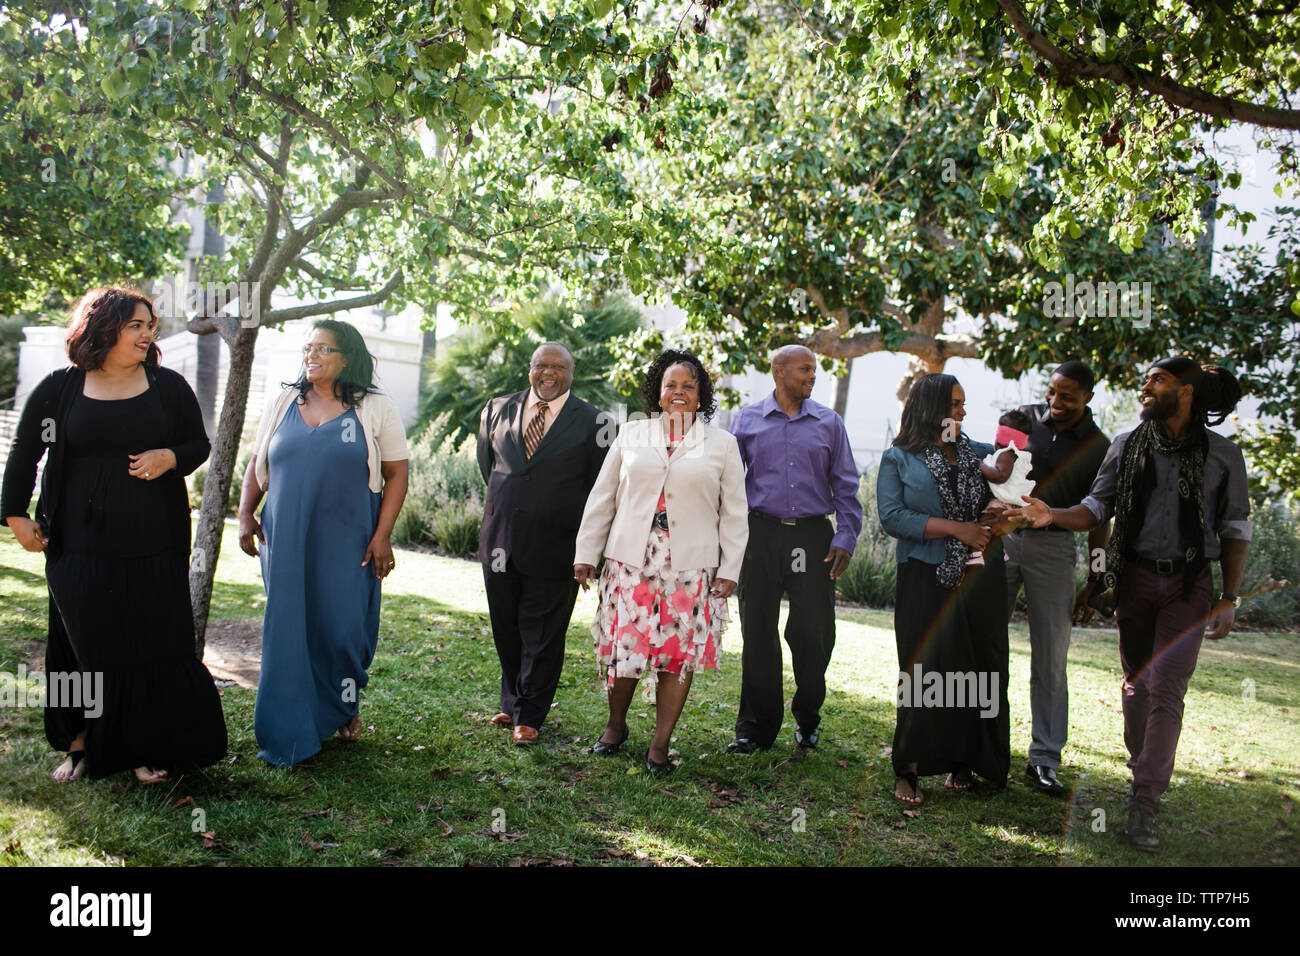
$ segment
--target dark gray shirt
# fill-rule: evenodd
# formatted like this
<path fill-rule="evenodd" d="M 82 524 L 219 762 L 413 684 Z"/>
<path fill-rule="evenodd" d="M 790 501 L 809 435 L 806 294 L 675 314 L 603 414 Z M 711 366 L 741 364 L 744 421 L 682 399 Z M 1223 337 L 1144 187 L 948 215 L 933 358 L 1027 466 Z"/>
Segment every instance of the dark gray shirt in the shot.
<path fill-rule="evenodd" d="M 1220 539 L 1250 540 L 1252 536 L 1244 459 L 1239 447 L 1211 430 L 1208 434 L 1208 452 L 1204 467 L 1205 555 L 1210 561 L 1220 558 Z M 1138 558 L 1151 560 L 1181 557 L 1187 551 L 1178 524 L 1178 463 L 1175 457 L 1156 452 L 1154 456 L 1156 485 L 1146 506 L 1144 522 L 1133 546 Z M 1083 502 L 1102 524 L 1112 516 L 1117 484 L 1118 468 L 1130 431 L 1120 435 L 1112 442 L 1089 493 Z"/>

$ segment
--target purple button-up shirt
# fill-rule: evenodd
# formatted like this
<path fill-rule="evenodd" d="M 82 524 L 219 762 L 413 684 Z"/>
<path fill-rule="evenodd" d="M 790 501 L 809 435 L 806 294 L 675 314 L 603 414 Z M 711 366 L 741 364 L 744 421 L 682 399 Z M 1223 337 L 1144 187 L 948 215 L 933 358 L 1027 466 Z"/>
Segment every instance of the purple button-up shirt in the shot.
<path fill-rule="evenodd" d="M 749 508 L 777 518 L 799 518 L 835 513 L 837 525 L 831 545 L 852 554 L 862 523 L 862 507 L 857 497 L 859 480 L 843 421 L 834 410 L 806 398 L 799 413 L 790 419 L 780 408 L 773 392 L 761 401 L 740 410 L 733 419 L 731 430 L 737 440 L 746 469 L 746 488 Z"/>

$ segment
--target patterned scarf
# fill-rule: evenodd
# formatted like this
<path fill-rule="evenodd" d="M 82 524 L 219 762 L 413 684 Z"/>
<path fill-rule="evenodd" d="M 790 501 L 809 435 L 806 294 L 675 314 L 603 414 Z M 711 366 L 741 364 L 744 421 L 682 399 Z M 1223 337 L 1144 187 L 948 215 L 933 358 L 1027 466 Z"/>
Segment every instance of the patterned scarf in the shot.
<path fill-rule="evenodd" d="M 955 466 L 950 464 L 937 446 L 927 446 L 923 453 L 925 462 L 934 479 L 943 509 L 943 517 L 948 520 L 962 522 L 976 521 L 991 497 L 988 485 L 980 471 L 980 460 L 971 449 L 968 437 L 962 432 L 956 441 L 957 459 Z M 951 536 L 945 538 L 945 558 L 935 571 L 938 584 L 950 590 L 957 587 L 963 576 L 970 548 L 958 538 Z"/>
<path fill-rule="evenodd" d="M 1127 441 L 1119 466 L 1114 508 L 1115 526 L 1108 546 L 1100 593 L 1095 594 L 1089 603 L 1107 617 L 1112 616 L 1117 600 L 1117 585 L 1127 555 L 1134 547 L 1144 522 L 1146 509 L 1156 485 L 1154 454 L 1160 453 L 1178 460 L 1178 520 L 1182 539 L 1191 542 L 1182 556 L 1185 560 L 1183 596 L 1188 598 L 1201 571 L 1207 563 L 1204 553 L 1204 466 L 1208 450 L 1208 434 L 1202 425 L 1192 424 L 1180 439 L 1169 438 L 1156 421 L 1144 421 L 1134 430 Z"/>

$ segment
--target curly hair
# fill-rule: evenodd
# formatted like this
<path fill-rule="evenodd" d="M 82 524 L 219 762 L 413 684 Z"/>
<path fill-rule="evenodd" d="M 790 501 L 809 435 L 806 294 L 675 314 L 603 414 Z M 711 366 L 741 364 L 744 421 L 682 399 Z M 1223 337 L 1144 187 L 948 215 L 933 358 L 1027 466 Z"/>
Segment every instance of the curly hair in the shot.
<path fill-rule="evenodd" d="M 83 295 L 74 308 L 66 342 L 68 360 L 76 367 L 85 371 L 100 370 L 107 355 L 116 345 L 122 328 L 132 319 L 139 304 L 145 305 L 155 326 L 158 320 L 151 300 L 139 292 L 121 287 L 109 286 L 92 289 Z M 160 353 L 156 343 L 151 343 L 143 363 L 151 367 L 158 367 Z"/>
<path fill-rule="evenodd" d="M 689 351 L 674 349 L 666 349 L 648 367 L 641 389 L 641 393 L 646 413 L 653 416 L 661 411 L 659 401 L 663 378 L 668 368 L 674 365 L 682 364 L 693 367 L 699 390 L 699 406 L 695 415 L 706 421 L 710 420 L 718 408 L 711 378 L 699 359 Z"/>

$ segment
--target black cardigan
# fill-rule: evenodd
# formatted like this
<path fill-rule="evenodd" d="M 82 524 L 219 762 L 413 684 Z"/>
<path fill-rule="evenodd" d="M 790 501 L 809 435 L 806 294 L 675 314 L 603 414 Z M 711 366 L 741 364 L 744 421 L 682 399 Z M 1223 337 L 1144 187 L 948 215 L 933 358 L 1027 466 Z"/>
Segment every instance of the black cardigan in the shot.
<path fill-rule="evenodd" d="M 46 552 L 53 558 L 59 551 L 59 494 L 62 487 L 65 462 L 62 445 L 56 440 L 62 433 L 72 403 L 83 391 L 85 371 L 71 366 L 51 373 L 35 388 L 26 401 L 6 465 L 0 497 L 0 521 L 11 516 L 27 516 L 39 461 L 45 452 L 49 452 L 42 478 L 36 518 L 50 542 Z M 165 410 L 172 416 L 167 447 L 176 455 L 177 465 L 156 480 L 164 484 L 167 519 L 172 546 L 187 554 L 191 543 L 190 509 L 184 477 L 194 471 L 209 456 L 210 446 L 197 400 L 185 377 L 169 368 L 144 366 L 150 387 L 158 389 Z"/>

